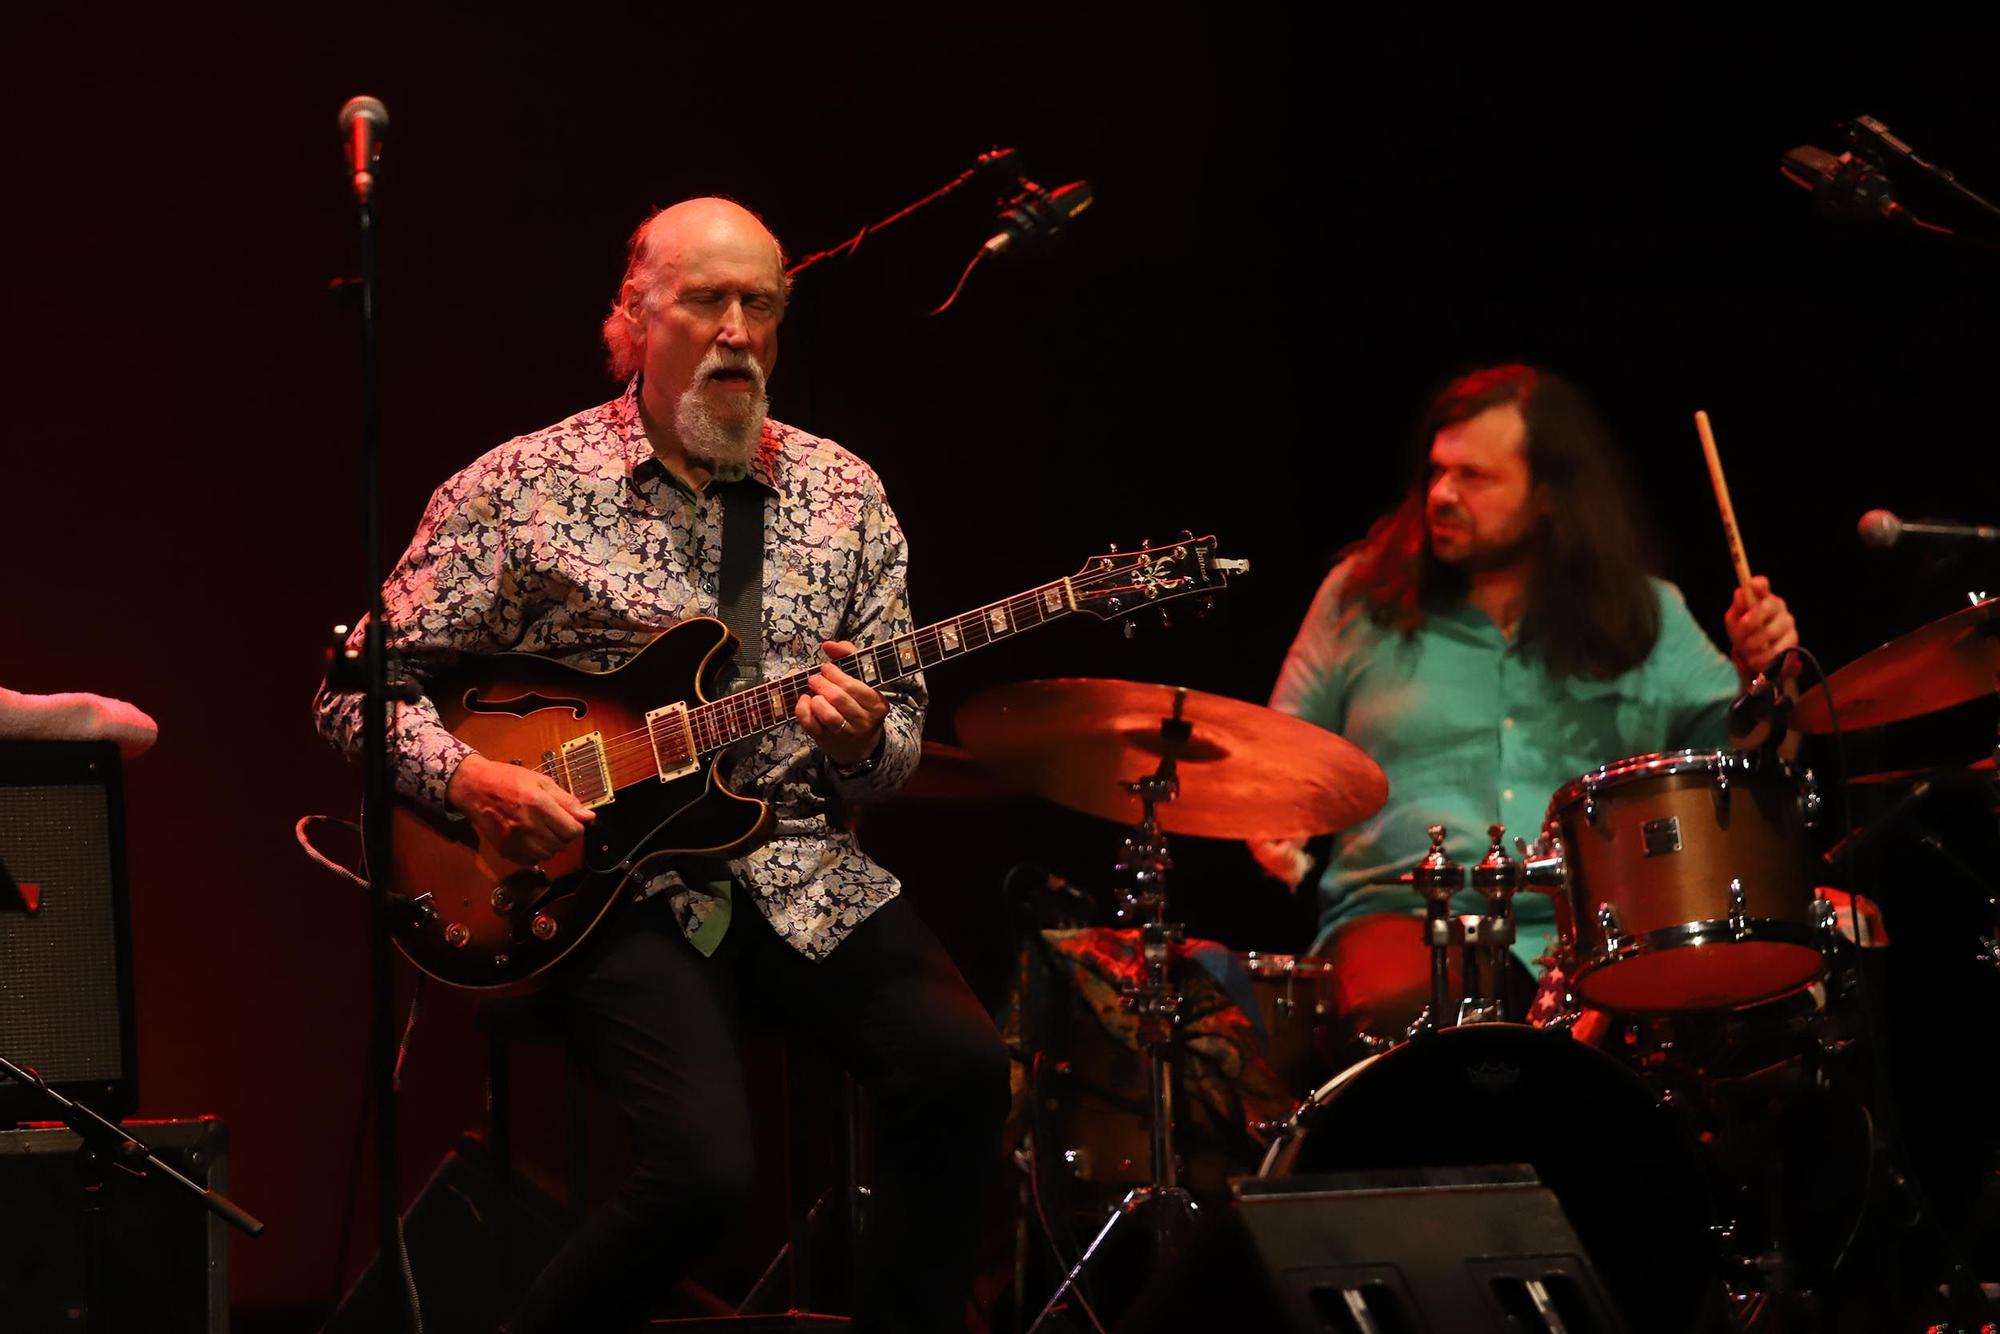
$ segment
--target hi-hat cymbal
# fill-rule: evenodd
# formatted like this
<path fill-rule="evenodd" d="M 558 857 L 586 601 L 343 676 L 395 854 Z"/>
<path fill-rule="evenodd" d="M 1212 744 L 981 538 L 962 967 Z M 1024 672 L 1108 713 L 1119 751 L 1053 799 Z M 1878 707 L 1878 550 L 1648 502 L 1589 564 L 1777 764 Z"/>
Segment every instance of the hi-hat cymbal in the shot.
<path fill-rule="evenodd" d="M 1162 685 L 1115 680 L 1061 679 L 1017 683 L 988 690 L 962 706 L 955 717 L 959 737 L 983 764 L 1027 790 L 1078 811 L 1128 825 L 1142 818 L 1141 800 L 1121 784 L 1153 774 L 1164 750 L 1160 724 L 1175 715 L 1176 699 L 1192 734 L 1177 750 L 1178 797 L 1156 808 L 1161 828 L 1173 833 L 1230 838 L 1300 838 L 1345 829 L 1375 814 L 1387 800 L 1388 783 L 1379 766 L 1354 744 L 1311 723 L 1244 701 Z"/>
<path fill-rule="evenodd" d="M 1876 649 L 1830 674 L 1825 687 L 1812 689 L 1800 697 L 1791 725 L 1812 734 L 1832 731 L 1832 719 L 1826 697 L 1830 689 L 1842 728 L 1869 728 L 1918 717 L 1994 692 L 2000 684 L 2000 599 L 1988 599 L 1944 617 Z"/>

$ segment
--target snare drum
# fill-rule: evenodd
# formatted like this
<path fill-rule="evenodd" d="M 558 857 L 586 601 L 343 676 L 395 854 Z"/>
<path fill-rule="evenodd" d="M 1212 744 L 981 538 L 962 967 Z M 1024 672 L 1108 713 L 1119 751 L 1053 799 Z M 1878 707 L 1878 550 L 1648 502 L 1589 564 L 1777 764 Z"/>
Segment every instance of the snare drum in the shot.
<path fill-rule="evenodd" d="M 1818 798 L 1810 772 L 1754 753 L 1687 750 L 1620 760 L 1581 776 L 1554 794 L 1544 830 L 1552 853 L 1558 841 L 1568 885 L 1555 896 L 1560 943 L 1575 991 L 1590 1005 L 1606 1010 L 1646 1013 L 1717 1009 L 1752 1004 L 1805 986 L 1821 974 L 1823 930 L 1817 919 L 1806 830 L 1817 812 Z"/>

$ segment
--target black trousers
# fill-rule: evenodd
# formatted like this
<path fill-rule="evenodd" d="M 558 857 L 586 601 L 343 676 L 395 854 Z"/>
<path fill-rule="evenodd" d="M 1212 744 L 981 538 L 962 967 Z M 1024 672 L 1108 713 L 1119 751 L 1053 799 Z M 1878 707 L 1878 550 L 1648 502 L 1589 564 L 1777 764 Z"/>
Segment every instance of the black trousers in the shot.
<path fill-rule="evenodd" d="M 739 1034 L 770 1021 L 834 1054 L 869 1089 L 879 1131 L 876 1194 L 858 1275 L 855 1329 L 933 1333 L 962 1329 L 983 1193 L 989 1184 L 1008 1101 L 1008 1057 L 993 1024 L 935 938 L 901 897 L 880 908 L 822 962 L 810 962 L 778 937 L 740 891 L 733 920 L 714 956 L 705 958 L 688 944 L 664 902 L 624 904 L 557 980 L 573 1043 L 631 1126 L 635 1166 L 616 1194 L 583 1225 L 535 1282 L 511 1328 L 515 1334 L 623 1329 L 645 1316 L 647 1300 L 676 1280 L 743 1213 L 753 1185 L 753 1146 L 738 1049 Z"/>

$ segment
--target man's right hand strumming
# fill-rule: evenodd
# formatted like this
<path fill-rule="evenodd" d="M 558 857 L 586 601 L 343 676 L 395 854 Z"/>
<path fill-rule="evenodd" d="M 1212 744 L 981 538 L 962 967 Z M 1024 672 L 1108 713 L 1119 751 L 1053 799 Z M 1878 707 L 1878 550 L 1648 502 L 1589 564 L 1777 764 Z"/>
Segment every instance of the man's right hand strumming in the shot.
<path fill-rule="evenodd" d="M 519 765 L 500 763 L 475 754 L 466 756 L 453 775 L 446 792 L 449 805 L 466 817 L 485 844 L 497 848 L 504 857 L 523 865 L 534 865 L 552 856 L 579 837 L 595 815 L 568 792 L 543 773 Z"/>

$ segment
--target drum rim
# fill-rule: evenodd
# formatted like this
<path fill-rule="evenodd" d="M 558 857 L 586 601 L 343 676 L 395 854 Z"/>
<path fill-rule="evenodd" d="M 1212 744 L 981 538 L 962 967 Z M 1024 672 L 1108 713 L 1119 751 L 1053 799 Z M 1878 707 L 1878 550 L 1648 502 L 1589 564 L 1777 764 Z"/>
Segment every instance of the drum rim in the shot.
<path fill-rule="evenodd" d="M 1261 976 L 1324 975 L 1335 971 L 1336 961 L 1322 956 L 1251 950 L 1235 952 L 1235 958 L 1253 978 Z"/>
<path fill-rule="evenodd" d="M 1649 1086 L 1644 1078 L 1609 1053 L 1574 1039 L 1566 1031 L 1500 1019 L 1452 1025 L 1403 1039 L 1340 1070 L 1312 1090 L 1272 1131 L 1270 1141 L 1255 1173 L 1260 1178 L 1272 1176 L 1279 1160 L 1294 1161 L 1301 1137 L 1309 1128 L 1304 1119 L 1321 1110 L 1364 1071 L 1401 1052 L 1436 1044 L 1440 1039 L 1455 1042 L 1471 1039 L 1449 1039 L 1447 1034 L 1499 1031 L 1517 1034 L 1536 1034 L 1552 1041 L 1560 1040 L 1584 1055 L 1584 1061 L 1612 1071 L 1627 1085 L 1646 1095 L 1655 1110 L 1667 1111 L 1671 1102 Z"/>
<path fill-rule="evenodd" d="M 1821 965 L 1805 979 L 1768 992 L 1716 1004 L 1648 1008 L 1618 1007 L 1618 1013 L 1651 1014 L 1702 1012 L 1757 1004 L 1789 995 L 1824 975 L 1826 941 L 1822 929 L 1784 919 L 1746 918 L 1739 924 L 1726 919 L 1709 919 L 1660 928 L 1639 937 L 1628 938 L 1615 951 L 1598 948 L 1586 952 L 1583 942 L 1572 942 L 1569 961 L 1572 969 L 1568 985 L 1580 995 L 1587 978 L 1613 965 L 1637 957 L 1683 949 L 1747 943 L 1787 944 L 1813 951 Z M 1604 1008 L 1585 994 L 1584 1001 Z"/>
<path fill-rule="evenodd" d="M 1549 810 L 1551 816 L 1611 788 L 1655 778 L 1691 773 L 1755 777 L 1769 775 L 1794 783 L 1810 779 L 1810 770 L 1783 760 L 1774 759 L 1759 751 L 1694 748 L 1652 753 L 1611 761 L 1588 771 L 1560 787 L 1551 798 Z"/>

